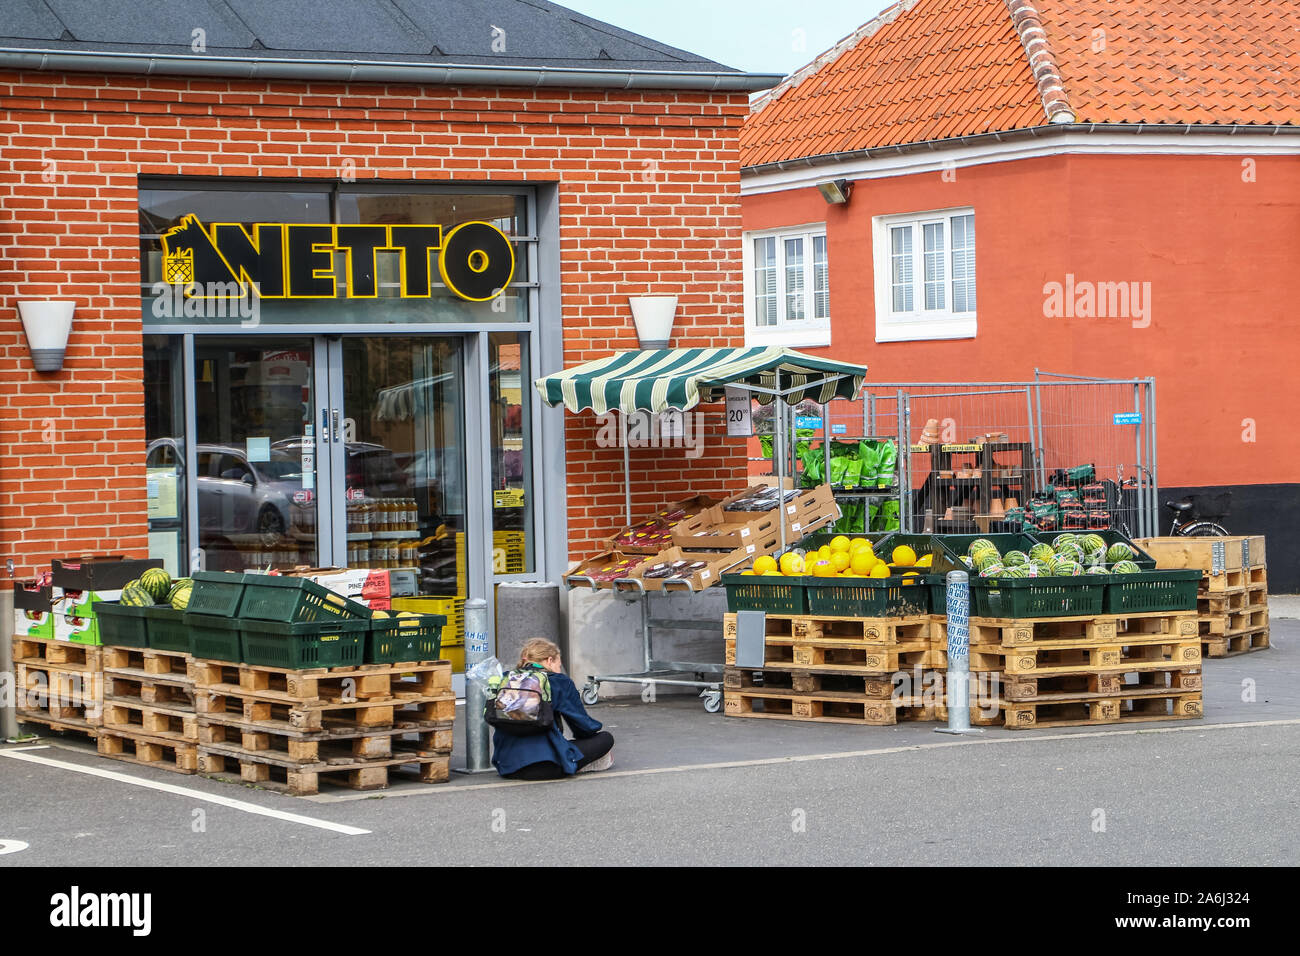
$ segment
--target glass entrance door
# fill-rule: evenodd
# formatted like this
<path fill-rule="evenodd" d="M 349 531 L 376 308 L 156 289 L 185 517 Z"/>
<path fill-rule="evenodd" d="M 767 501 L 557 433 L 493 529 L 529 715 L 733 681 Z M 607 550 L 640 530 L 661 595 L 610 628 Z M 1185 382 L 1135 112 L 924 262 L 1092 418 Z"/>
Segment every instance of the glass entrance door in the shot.
<path fill-rule="evenodd" d="M 321 565 L 318 511 L 320 502 L 315 427 L 321 417 L 317 402 L 320 341 L 314 337 L 280 338 L 250 336 L 229 340 L 197 339 L 195 345 L 195 433 L 188 450 L 193 455 L 192 482 L 197 499 L 198 545 L 202 552 L 202 565 L 210 570 L 264 570 Z"/>
<path fill-rule="evenodd" d="M 396 593 L 463 600 L 467 593 L 468 571 L 466 470 L 467 452 L 463 338 L 456 336 L 346 336 L 330 344 L 332 408 L 341 410 L 341 429 L 330 447 L 334 472 L 343 479 L 334 483 L 336 542 L 340 509 L 346 526 L 346 565 L 355 568 L 385 569 L 404 573 L 391 576 Z"/>

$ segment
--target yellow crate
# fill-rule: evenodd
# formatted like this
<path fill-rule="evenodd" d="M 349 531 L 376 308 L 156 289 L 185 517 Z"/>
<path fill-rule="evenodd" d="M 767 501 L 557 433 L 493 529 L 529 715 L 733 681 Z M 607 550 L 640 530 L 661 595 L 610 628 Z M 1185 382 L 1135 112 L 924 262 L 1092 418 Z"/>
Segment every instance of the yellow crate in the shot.
<path fill-rule="evenodd" d="M 442 641 L 443 645 L 464 643 L 464 598 L 458 597 L 426 596 L 428 597 L 405 597 L 392 599 L 393 612 L 404 611 L 444 615 L 447 619 L 442 632 Z"/>
<path fill-rule="evenodd" d="M 458 673 L 463 673 L 465 669 L 465 649 L 463 644 L 449 646 L 445 644 L 441 647 L 440 659 L 451 661 L 453 666 L 453 672 Z"/>

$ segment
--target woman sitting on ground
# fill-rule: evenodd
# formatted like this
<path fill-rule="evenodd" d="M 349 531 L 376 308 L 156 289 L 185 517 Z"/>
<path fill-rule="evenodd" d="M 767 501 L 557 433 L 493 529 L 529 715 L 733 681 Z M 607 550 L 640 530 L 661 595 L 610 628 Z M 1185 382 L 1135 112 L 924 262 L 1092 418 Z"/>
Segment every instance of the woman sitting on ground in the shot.
<path fill-rule="evenodd" d="M 494 731 L 492 761 L 502 776 L 513 779 L 534 780 L 560 779 L 581 772 L 591 772 L 608 769 L 612 764 L 613 736 L 601 730 L 602 725 L 587 714 L 574 683 L 562 670 L 561 652 L 558 646 L 544 639 L 531 639 L 522 647 L 518 668 L 537 667 L 547 671 L 555 722 L 547 732 L 530 736 L 515 736 L 498 729 Z M 561 718 L 567 723 L 576 738 L 570 741 L 562 733 Z"/>

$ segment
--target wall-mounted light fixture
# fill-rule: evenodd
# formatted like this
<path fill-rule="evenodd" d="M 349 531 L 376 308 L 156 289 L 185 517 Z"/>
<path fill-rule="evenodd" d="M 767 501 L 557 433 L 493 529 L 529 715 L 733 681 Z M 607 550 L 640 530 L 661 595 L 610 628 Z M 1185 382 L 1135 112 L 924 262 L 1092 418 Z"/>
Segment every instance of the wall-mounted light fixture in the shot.
<path fill-rule="evenodd" d="M 19 301 L 18 306 L 34 367 L 39 372 L 52 372 L 61 370 L 76 304 L 75 301 L 52 301 Z"/>
<path fill-rule="evenodd" d="M 829 204 L 844 204 L 848 203 L 852 188 L 852 184 L 845 178 L 833 181 L 819 183 L 817 187 L 823 198 Z"/>
<path fill-rule="evenodd" d="M 673 325 L 677 303 L 677 295 L 653 295 L 651 296 L 629 296 L 628 300 L 631 307 L 641 349 L 667 349 Z"/>

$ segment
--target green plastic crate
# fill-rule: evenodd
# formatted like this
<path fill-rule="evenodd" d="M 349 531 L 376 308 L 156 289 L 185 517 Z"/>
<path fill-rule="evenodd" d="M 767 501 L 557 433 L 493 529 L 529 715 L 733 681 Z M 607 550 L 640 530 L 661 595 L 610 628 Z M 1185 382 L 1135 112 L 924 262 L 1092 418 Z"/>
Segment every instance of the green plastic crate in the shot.
<path fill-rule="evenodd" d="M 415 618 L 389 618 L 370 621 L 370 630 L 366 638 L 365 663 L 390 663 L 438 660 L 441 652 L 441 634 L 447 618 L 442 615 L 425 614 Z"/>
<path fill-rule="evenodd" d="M 930 598 L 929 591 L 921 577 L 905 579 L 915 584 L 904 584 L 900 577 L 847 579 L 839 578 L 820 578 L 814 576 L 806 578 L 808 614 L 815 615 L 868 618 L 897 617 L 930 613 Z"/>
<path fill-rule="evenodd" d="M 353 666 L 363 663 L 367 636 L 372 622 L 362 619 L 336 619 L 331 621 L 290 623 L 243 618 L 239 621 L 243 661 L 249 664 L 290 669 Z"/>
<path fill-rule="evenodd" d="M 971 617 L 1018 619 L 1095 615 L 1103 613 L 1106 579 L 1099 575 L 1082 575 L 1070 577 L 1007 578 L 972 578 L 970 587 L 971 597 Z"/>
<path fill-rule="evenodd" d="M 183 614 L 183 621 L 190 634 L 189 651 L 195 659 L 227 661 L 237 663 L 242 660 L 242 648 L 239 619 L 218 616 L 213 614 L 193 613 L 187 609 Z"/>
<path fill-rule="evenodd" d="M 97 621 L 101 643 L 105 645 L 149 648 L 147 612 L 148 608 L 101 601 L 93 605 Z"/>
<path fill-rule="evenodd" d="M 305 578 L 245 573 L 243 598 L 239 608 L 239 618 L 244 619 L 299 624 L 322 623 L 347 619 L 369 621 L 370 611 L 365 605 L 346 599 Z"/>
<path fill-rule="evenodd" d="M 1156 560 L 1137 545 L 1131 539 L 1120 532 L 1113 530 L 1099 530 L 1093 531 L 1085 530 L 1083 531 L 1067 532 L 1063 531 L 1039 533 L 1035 532 L 1033 536 L 1040 541 L 1054 545 L 1055 539 L 1060 535 L 1066 533 L 1072 533 L 1079 537 L 1089 534 L 1099 535 L 1105 542 L 1107 549 L 1114 544 L 1119 543 L 1125 544 L 1131 548 L 1135 554 L 1134 561 L 1144 571 L 1156 569 Z"/>
<path fill-rule="evenodd" d="M 1105 613 L 1112 614 L 1126 612 L 1193 611 L 1197 609 L 1197 596 L 1202 573 L 1198 568 L 1171 570 L 1143 571 L 1137 574 L 1112 574 L 1105 577 Z"/>
<path fill-rule="evenodd" d="M 193 586 L 186 613 L 233 618 L 238 615 L 244 590 L 244 574 L 240 572 L 225 572 L 197 571 L 192 574 Z"/>
<path fill-rule="evenodd" d="M 190 652 L 190 631 L 184 621 L 184 611 L 167 606 L 144 607 L 148 631 L 149 647 L 153 649 L 180 652 Z"/>
<path fill-rule="evenodd" d="M 861 538 L 868 540 L 873 545 L 873 553 L 884 554 L 880 549 L 882 544 L 887 542 L 896 532 L 890 531 L 886 532 L 852 533 L 829 531 L 818 531 L 806 536 L 798 541 L 792 543 L 783 551 L 773 556 L 779 559 L 779 555 L 795 550 L 806 552 L 818 550 L 824 545 L 829 545 L 834 538 L 842 535 L 850 540 Z"/>
<path fill-rule="evenodd" d="M 807 614 L 807 593 L 805 577 L 767 577 L 758 575 L 725 574 L 720 577 L 727 592 L 728 611 L 733 612 L 744 610 L 756 610 L 774 614 L 797 615 Z"/>

